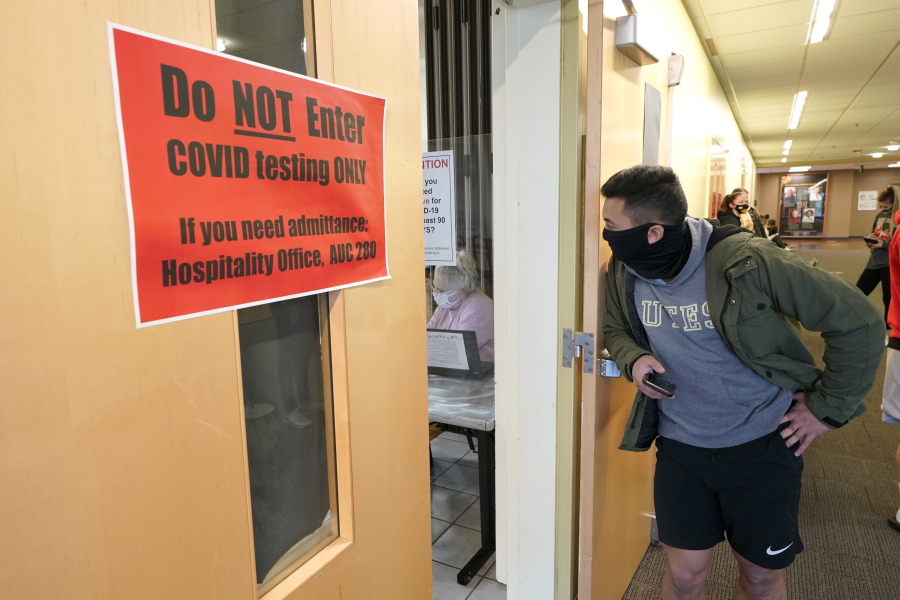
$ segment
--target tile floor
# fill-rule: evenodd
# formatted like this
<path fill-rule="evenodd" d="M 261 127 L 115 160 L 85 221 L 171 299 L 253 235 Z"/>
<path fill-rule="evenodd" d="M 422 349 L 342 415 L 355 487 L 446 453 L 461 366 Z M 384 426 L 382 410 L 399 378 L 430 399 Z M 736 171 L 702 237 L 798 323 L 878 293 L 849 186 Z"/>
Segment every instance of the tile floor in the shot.
<path fill-rule="evenodd" d="M 457 574 L 481 546 L 480 522 L 480 506 L 478 482 L 477 454 L 471 452 L 464 436 L 445 432 L 431 442 L 434 469 L 432 473 L 432 493 L 431 500 L 432 512 L 433 600 L 506 600 L 506 586 L 496 580 L 495 557 L 491 557 L 468 586 L 460 586 L 456 581 Z"/>

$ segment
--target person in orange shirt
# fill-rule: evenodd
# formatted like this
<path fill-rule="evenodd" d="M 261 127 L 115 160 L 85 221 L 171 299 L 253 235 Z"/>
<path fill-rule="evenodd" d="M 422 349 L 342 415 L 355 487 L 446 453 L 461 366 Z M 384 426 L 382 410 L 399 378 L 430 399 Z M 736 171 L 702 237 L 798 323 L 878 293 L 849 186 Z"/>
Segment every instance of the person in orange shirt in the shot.
<path fill-rule="evenodd" d="M 900 425 L 900 303 L 895 302 L 891 306 L 887 316 L 888 326 L 892 329 L 887 342 L 887 353 L 882 400 L 883 421 Z M 895 297 L 900 297 L 900 242 L 900 238 L 893 238 L 888 246 L 889 268 L 891 272 L 890 285 L 892 293 Z M 887 521 L 890 526 L 900 533 L 900 508 L 896 515 Z M 895 464 L 897 469 L 898 485 L 900 485 L 900 446 L 898 446 L 895 456 Z M 900 212 L 896 212 L 893 218 L 894 223 L 900 225 Z"/>

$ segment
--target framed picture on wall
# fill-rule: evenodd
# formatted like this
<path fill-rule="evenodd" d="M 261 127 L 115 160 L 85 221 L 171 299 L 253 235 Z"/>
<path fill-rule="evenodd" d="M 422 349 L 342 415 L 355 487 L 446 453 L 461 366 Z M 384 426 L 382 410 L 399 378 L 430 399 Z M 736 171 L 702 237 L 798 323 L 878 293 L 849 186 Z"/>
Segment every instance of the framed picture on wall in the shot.
<path fill-rule="evenodd" d="M 823 236 L 824 228 L 826 199 L 828 186 L 828 173 L 800 173 L 798 174 L 786 174 L 781 177 L 781 202 L 779 214 L 779 231 L 782 236 L 804 236 L 819 237 Z"/>

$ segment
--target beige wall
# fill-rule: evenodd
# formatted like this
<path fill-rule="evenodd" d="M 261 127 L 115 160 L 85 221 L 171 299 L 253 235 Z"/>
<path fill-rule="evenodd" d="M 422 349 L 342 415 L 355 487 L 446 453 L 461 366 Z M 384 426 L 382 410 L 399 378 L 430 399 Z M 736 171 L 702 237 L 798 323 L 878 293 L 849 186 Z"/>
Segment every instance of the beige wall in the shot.
<path fill-rule="evenodd" d="M 751 190 L 751 202 L 756 200 L 759 213 L 768 214 L 777 220 L 780 207 L 780 174 L 770 174 L 760 174 L 757 178 L 755 189 Z"/>
<path fill-rule="evenodd" d="M 653 10 L 639 14 L 639 35 L 661 59 L 657 65 L 634 69 L 642 73 L 654 73 L 652 84 L 671 100 L 672 112 L 671 162 L 663 158 L 660 162 L 671 165 L 679 175 L 688 198 L 690 214 L 704 218 L 709 212 L 710 191 L 728 192 L 742 185 L 742 172 L 747 172 L 743 180 L 751 189 L 755 178 L 755 166 L 714 70 L 710 63 L 682 2 L 675 0 L 654 2 Z M 710 190 L 709 170 L 711 142 L 713 138 L 726 148 L 724 186 L 722 190 Z M 685 67 L 680 86 L 667 88 L 668 56 L 673 53 L 684 55 Z M 644 111 L 634 109 L 643 105 L 642 96 L 631 99 L 635 102 L 627 110 L 639 124 Z M 635 85 L 641 81 L 622 77 L 614 79 L 617 87 L 621 85 L 639 92 Z M 610 2 L 607 17 L 623 15 L 622 3 Z M 603 117 L 622 118 L 623 114 L 619 112 Z M 640 125 L 635 132 L 639 137 L 643 131 Z"/>
<path fill-rule="evenodd" d="M 828 172 L 829 188 L 827 193 L 826 216 L 824 236 L 830 238 L 860 237 L 870 232 L 876 211 L 857 211 L 858 191 L 871 190 L 883 191 L 890 185 L 900 183 L 900 172 L 895 169 L 873 169 L 860 173 L 855 170 L 836 170 Z M 758 175 L 756 195 L 761 212 L 771 214 L 776 219 L 780 209 L 781 175 L 768 173 Z"/>
<path fill-rule="evenodd" d="M 853 191 L 854 171 L 841 170 L 843 171 L 831 171 L 828 175 L 828 185 L 826 207 L 826 216 L 823 233 L 825 237 L 843 238 L 853 235 L 851 226 L 853 213 L 857 213 L 856 208 L 856 195 Z"/>
<path fill-rule="evenodd" d="M 210 0 L 137 0 L 70 2 L 53 0 L 41 3 L 6 3 L 0 33 L 15 50 L 0 57 L 4 88 L 0 126 L 0 215 L 7 234 L 1 237 L 0 364 L 4 405 L 0 415 L 0 531 L 4 532 L 0 584 L 4 597 L 89 599 L 162 598 L 254 599 L 251 532 L 235 318 L 226 313 L 137 330 L 133 315 L 127 216 L 114 108 L 106 24 L 110 21 L 209 48 L 214 41 Z M 334 0 L 333 30 L 320 32 L 335 39 L 333 69 L 336 82 L 389 97 L 386 140 L 388 242 L 393 279 L 344 292 L 342 317 L 348 325 L 335 362 L 350 365 L 338 387 L 348 394 L 350 410 L 339 421 L 351 435 L 344 484 L 354 504 L 352 546 L 295 598 L 430 599 L 429 505 L 422 294 L 417 43 L 416 3 L 356 3 Z"/>

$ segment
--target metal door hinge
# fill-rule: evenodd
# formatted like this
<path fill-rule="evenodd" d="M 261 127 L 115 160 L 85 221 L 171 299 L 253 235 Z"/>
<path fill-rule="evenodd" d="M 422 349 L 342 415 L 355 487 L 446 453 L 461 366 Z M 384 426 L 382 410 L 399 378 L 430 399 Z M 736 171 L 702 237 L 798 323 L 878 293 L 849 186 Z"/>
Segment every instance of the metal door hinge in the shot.
<path fill-rule="evenodd" d="M 594 350 L 594 333 L 574 332 L 569 328 L 563 329 L 563 345 L 562 366 L 568 368 L 572 367 L 574 357 L 582 357 L 583 373 L 594 374 L 595 355 Z"/>

